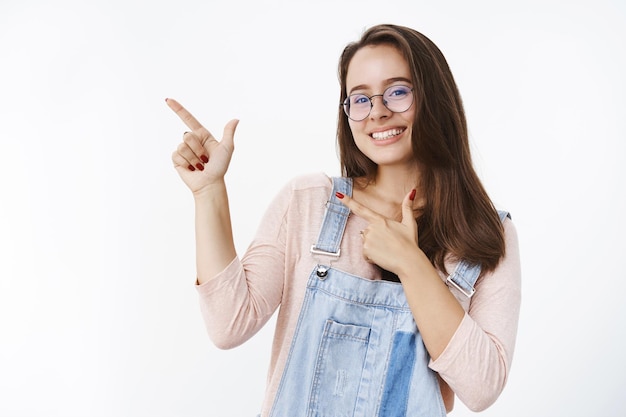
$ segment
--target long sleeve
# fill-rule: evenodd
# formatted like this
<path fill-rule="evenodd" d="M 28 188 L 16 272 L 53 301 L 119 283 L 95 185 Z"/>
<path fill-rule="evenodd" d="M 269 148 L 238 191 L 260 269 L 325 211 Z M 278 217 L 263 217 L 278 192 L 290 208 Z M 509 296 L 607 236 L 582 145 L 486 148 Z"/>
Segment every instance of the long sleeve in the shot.
<path fill-rule="evenodd" d="M 290 200 L 291 188 L 286 186 L 274 199 L 267 210 L 261 222 L 255 238 L 248 248 L 243 258 L 236 257 L 225 269 L 213 278 L 201 285 L 196 286 L 200 299 L 200 306 L 209 337 L 218 348 L 229 349 L 242 344 L 255 334 L 270 318 L 280 303 L 283 290 L 285 263 L 285 214 Z"/>
<path fill-rule="evenodd" d="M 251 338 L 278 310 L 271 358 L 268 371 L 268 384 L 261 415 L 267 415 L 275 397 L 287 359 L 303 301 L 308 278 L 320 260 L 310 253 L 311 245 L 316 242 L 332 184 L 329 176 L 319 173 L 296 178 L 287 183 L 269 206 L 260 224 L 255 237 L 241 258 L 235 258 L 225 269 L 203 284 L 196 286 L 207 332 L 215 345 L 224 349 L 236 347 Z M 506 383 L 514 350 L 520 304 L 520 266 L 516 231 L 511 221 L 504 222 L 507 254 L 495 271 L 480 278 L 476 285 L 476 292 L 470 300 L 454 288 L 449 288 L 465 309 L 466 314 L 451 340 L 437 360 L 429 364 L 470 409 L 479 410 L 486 408 L 497 398 Z M 352 216 L 347 224 L 343 239 L 341 257 L 332 263 L 334 267 L 357 276 L 380 279 L 379 270 L 362 258 L 362 238 L 358 232 L 368 226 L 360 216 Z"/>
<path fill-rule="evenodd" d="M 496 270 L 480 278 L 476 285 L 476 292 L 470 301 L 463 295 L 452 290 L 466 310 L 465 316 L 445 350 L 435 361 L 431 361 L 429 366 L 438 373 L 467 407 L 474 411 L 484 410 L 496 400 L 504 388 L 509 374 L 515 345 L 521 301 L 521 273 L 518 242 L 516 230 L 511 220 L 506 220 L 504 224 L 505 231 L 506 253 Z"/>

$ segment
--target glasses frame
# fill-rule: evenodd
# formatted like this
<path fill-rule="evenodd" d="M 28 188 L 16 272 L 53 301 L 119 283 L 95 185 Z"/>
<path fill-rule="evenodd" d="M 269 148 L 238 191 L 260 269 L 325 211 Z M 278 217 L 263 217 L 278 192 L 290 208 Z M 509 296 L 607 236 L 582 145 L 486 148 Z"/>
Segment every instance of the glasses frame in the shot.
<path fill-rule="evenodd" d="M 415 100 L 415 97 L 413 93 L 415 87 L 411 87 L 403 85 L 392 85 L 384 90 L 382 94 L 377 94 L 370 96 L 361 93 L 348 95 L 340 104 L 343 108 L 344 112 L 349 119 L 355 121 L 362 121 L 366 119 L 371 114 L 371 110 L 373 107 L 373 103 L 372 99 L 376 97 L 384 97 L 387 91 L 395 87 L 404 87 L 408 88 L 411 93 L 411 102 L 405 110 L 401 111 L 395 111 L 389 108 L 386 100 L 382 100 L 383 105 L 390 111 L 394 113 L 403 113 L 409 110 Z M 349 99 L 353 96 L 363 96 L 368 98 L 370 104 L 370 108 L 367 114 L 363 118 L 359 119 L 352 118 L 349 114 L 348 110 L 349 104 Z"/>

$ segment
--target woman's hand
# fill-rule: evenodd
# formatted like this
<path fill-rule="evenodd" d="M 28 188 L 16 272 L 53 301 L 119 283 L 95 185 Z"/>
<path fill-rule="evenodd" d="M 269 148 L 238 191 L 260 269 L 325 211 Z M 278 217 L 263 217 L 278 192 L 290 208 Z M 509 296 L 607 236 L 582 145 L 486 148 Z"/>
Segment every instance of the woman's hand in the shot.
<path fill-rule="evenodd" d="M 172 160 L 177 171 L 185 183 L 195 195 L 217 183 L 222 183 L 230 162 L 234 148 L 234 134 L 239 121 L 235 119 L 228 122 L 224 129 L 222 140 L 218 142 L 211 133 L 199 123 L 196 118 L 174 99 L 166 99 L 167 104 L 180 118 L 190 130 L 184 133 L 182 141 L 172 155 Z"/>
<path fill-rule="evenodd" d="M 415 189 L 404 197 L 402 204 L 402 218 L 401 222 L 390 219 L 372 210 L 348 196 L 336 195 L 353 213 L 368 221 L 368 227 L 361 232 L 363 240 L 363 255 L 366 260 L 398 275 L 402 275 L 403 268 L 416 254 L 423 255 L 418 245 L 418 230 L 413 211 L 413 201 L 415 197 Z"/>
<path fill-rule="evenodd" d="M 386 218 L 347 196 L 337 196 L 353 212 L 368 221 L 368 226 L 363 232 L 363 253 L 368 261 L 396 274 L 401 281 L 407 301 L 426 347 L 431 357 L 436 360 L 448 345 L 466 313 L 438 274 L 435 268 L 418 245 L 418 230 L 412 208 L 414 195 L 412 190 L 402 201 L 402 220 L 399 222 Z"/>

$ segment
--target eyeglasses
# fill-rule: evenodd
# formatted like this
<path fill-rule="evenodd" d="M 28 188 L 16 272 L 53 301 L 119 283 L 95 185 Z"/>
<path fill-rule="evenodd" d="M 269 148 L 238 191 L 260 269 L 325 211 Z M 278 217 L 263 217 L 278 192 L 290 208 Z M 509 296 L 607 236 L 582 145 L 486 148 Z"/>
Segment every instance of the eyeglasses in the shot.
<path fill-rule="evenodd" d="M 372 99 L 375 97 L 382 97 L 382 101 L 386 108 L 395 113 L 401 113 L 407 111 L 411 106 L 414 100 L 413 89 L 407 86 L 401 85 L 395 85 L 387 88 L 382 94 L 369 96 L 362 94 L 354 94 L 347 97 L 342 104 L 345 113 L 352 121 L 361 121 L 368 117 L 373 106 Z"/>

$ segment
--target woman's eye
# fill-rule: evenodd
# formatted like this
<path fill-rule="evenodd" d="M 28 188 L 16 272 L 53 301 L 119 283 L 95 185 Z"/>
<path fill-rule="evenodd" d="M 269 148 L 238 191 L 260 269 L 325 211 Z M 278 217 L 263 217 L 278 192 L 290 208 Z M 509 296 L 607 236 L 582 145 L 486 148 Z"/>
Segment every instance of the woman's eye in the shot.
<path fill-rule="evenodd" d="M 405 87 L 396 87 L 398 88 L 394 88 L 390 89 L 389 93 L 389 97 L 401 97 L 405 96 L 409 93 L 409 89 Z"/>
<path fill-rule="evenodd" d="M 357 105 L 361 104 L 360 105 L 366 104 L 370 101 L 369 100 L 366 96 L 362 95 L 354 95 L 356 96 L 352 96 L 352 104 Z"/>

